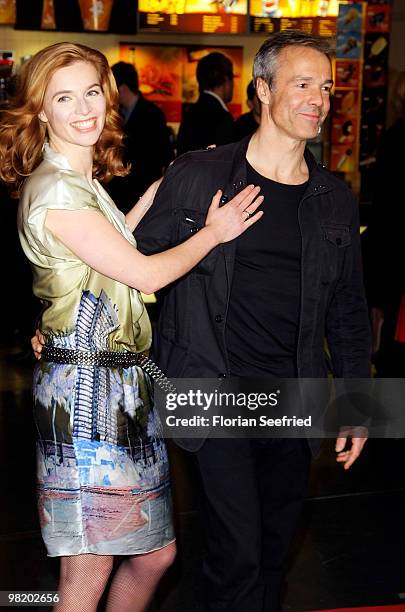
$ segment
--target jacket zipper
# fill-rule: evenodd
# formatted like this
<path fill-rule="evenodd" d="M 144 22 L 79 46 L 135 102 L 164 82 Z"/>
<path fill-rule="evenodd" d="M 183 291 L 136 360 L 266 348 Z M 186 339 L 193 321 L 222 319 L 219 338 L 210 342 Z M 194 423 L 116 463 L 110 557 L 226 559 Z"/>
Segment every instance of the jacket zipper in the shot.
<path fill-rule="evenodd" d="M 226 250 L 224 256 L 225 266 L 227 285 L 227 291 L 226 306 L 224 316 L 224 325 L 222 335 L 222 339 L 224 351 L 224 357 L 226 373 L 227 377 L 231 375 L 230 368 L 229 357 L 227 348 L 226 343 L 226 328 L 229 305 L 231 293 L 231 286 L 229 270 L 229 265 Z M 233 183 L 234 192 L 233 197 L 236 195 L 235 187 L 239 186 L 240 189 L 243 189 L 246 185 L 246 180 L 240 179 L 238 183 L 234 182 Z M 235 255 L 234 258 L 235 261 Z"/>

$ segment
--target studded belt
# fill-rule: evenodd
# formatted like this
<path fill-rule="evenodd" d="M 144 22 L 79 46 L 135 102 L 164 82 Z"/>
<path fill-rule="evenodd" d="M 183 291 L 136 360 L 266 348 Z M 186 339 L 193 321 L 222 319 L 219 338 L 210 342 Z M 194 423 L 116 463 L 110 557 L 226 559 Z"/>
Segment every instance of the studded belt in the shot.
<path fill-rule="evenodd" d="M 172 384 L 154 362 L 142 353 L 131 352 L 93 351 L 70 349 L 44 345 L 41 354 L 43 359 L 48 362 L 63 364 L 68 364 L 82 366 L 97 366 L 115 368 L 125 368 L 133 366 L 137 366 L 143 369 L 160 388 L 165 391 L 171 391 L 175 389 Z"/>

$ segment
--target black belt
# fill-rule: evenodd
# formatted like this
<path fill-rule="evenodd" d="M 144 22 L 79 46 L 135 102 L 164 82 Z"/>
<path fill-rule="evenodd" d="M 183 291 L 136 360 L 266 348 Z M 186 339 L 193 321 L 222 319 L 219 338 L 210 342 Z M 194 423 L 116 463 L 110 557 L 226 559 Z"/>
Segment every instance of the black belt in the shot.
<path fill-rule="evenodd" d="M 68 364 L 82 366 L 97 366 L 115 368 L 125 368 L 135 366 L 142 368 L 159 387 L 165 391 L 173 391 L 174 387 L 155 363 L 142 353 L 131 352 L 91 351 L 62 348 L 46 345 L 43 346 L 41 354 L 43 359 L 48 362 L 63 364 Z"/>

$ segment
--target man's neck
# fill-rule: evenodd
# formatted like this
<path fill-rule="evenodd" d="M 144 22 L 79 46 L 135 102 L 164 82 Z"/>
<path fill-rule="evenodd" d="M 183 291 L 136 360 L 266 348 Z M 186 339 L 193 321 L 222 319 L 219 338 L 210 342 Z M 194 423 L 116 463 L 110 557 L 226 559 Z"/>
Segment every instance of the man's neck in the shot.
<path fill-rule="evenodd" d="M 135 93 L 132 91 L 130 91 L 127 96 L 123 105 L 125 109 L 126 108 L 132 108 L 138 101 L 139 97 L 139 93 Z"/>
<path fill-rule="evenodd" d="M 137 93 L 132 96 L 127 99 L 124 104 L 121 104 L 121 114 L 123 118 L 124 122 L 124 124 L 126 124 L 131 116 L 134 109 L 138 102 L 139 98 L 139 94 Z"/>
<path fill-rule="evenodd" d="M 275 181 L 286 184 L 301 184 L 308 179 L 309 173 L 307 165 L 304 158 L 305 141 L 295 141 L 285 136 L 281 136 L 277 135 L 275 130 L 261 124 L 250 140 L 247 151 L 246 157 L 250 165 L 262 175 Z"/>
<path fill-rule="evenodd" d="M 254 110 L 252 110 L 252 115 L 255 121 L 259 126 L 260 124 L 261 118 L 260 114 L 259 114 Z"/>
<path fill-rule="evenodd" d="M 204 90 L 203 93 L 208 94 L 212 96 L 218 100 L 218 101 L 224 109 L 225 110 L 229 112 L 229 110 L 220 94 L 211 90 Z"/>
<path fill-rule="evenodd" d="M 135 106 L 139 98 L 139 94 L 137 93 L 131 92 L 126 96 L 125 100 L 121 100 L 121 105 L 124 110 L 127 111 Z"/>

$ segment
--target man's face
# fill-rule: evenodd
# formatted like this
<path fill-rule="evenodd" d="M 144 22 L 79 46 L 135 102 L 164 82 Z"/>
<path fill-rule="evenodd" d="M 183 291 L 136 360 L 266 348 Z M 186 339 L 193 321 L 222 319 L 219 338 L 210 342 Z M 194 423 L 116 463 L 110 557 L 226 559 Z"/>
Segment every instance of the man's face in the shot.
<path fill-rule="evenodd" d="M 270 91 L 262 80 L 258 92 L 264 107 L 261 112 L 267 113 L 271 122 L 280 134 L 284 134 L 295 140 L 307 140 L 316 136 L 330 109 L 330 95 L 333 82 L 330 61 L 323 53 L 308 47 L 291 46 L 282 50 L 279 56 L 276 75 Z"/>
<path fill-rule="evenodd" d="M 226 104 L 228 104 L 232 99 L 233 95 L 234 83 L 234 79 L 232 78 L 228 78 L 225 82 L 223 86 L 223 99 Z"/>
<path fill-rule="evenodd" d="M 134 96 L 134 94 L 126 84 L 122 84 L 118 87 L 119 97 L 119 103 L 125 110 L 125 108 L 129 108 L 133 102 Z"/>

